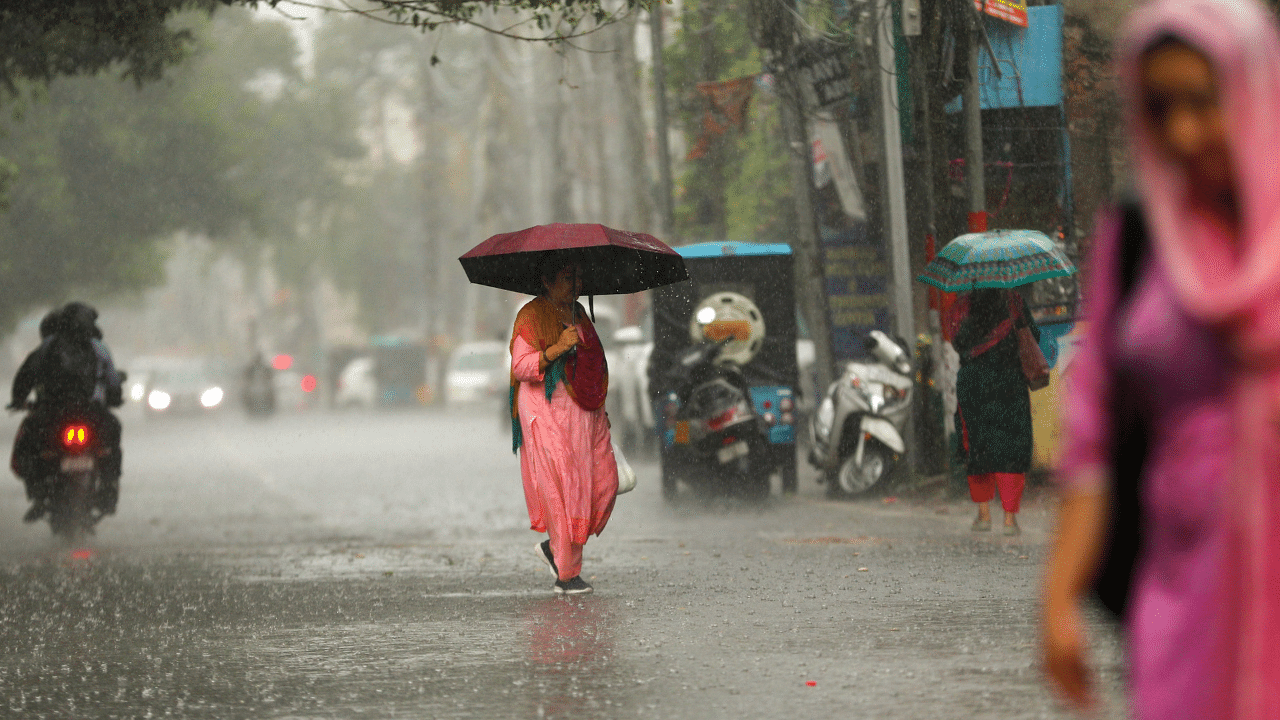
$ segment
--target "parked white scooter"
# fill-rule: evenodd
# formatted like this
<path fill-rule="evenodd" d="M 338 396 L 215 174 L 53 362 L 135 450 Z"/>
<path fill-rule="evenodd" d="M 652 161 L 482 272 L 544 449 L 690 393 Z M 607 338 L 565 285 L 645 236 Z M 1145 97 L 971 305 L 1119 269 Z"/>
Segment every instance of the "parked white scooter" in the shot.
<path fill-rule="evenodd" d="M 855 495 L 867 492 L 890 476 L 905 451 L 903 430 L 910 412 L 913 381 L 911 376 L 912 366 L 906 350 L 882 332 L 875 329 L 866 339 L 866 347 L 877 363 L 849 362 L 839 379 L 829 386 L 810 424 L 812 443 L 808 461 L 821 471 L 818 481 L 827 483 L 829 496 Z"/>

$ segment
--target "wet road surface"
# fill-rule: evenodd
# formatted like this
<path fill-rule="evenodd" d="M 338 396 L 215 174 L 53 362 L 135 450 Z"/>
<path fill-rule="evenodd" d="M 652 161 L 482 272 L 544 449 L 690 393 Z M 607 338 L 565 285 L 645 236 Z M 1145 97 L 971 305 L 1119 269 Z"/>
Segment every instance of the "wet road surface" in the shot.
<path fill-rule="evenodd" d="M 251 423 L 234 416 L 147 422 L 126 416 L 126 474 L 120 509 L 85 548 L 59 547 L 43 525 L 21 525 L 25 502 L 16 480 L 0 487 L 0 717 L 29 718 L 921 718 L 1066 718 L 1041 681 L 1034 654 L 1034 606 L 1050 513 L 1045 498 L 1028 498 L 1019 539 L 969 533 L 970 504 L 925 500 L 829 502 L 807 475 L 799 495 L 758 504 L 683 496 L 672 506 L 659 499 L 656 465 L 637 461 L 638 490 L 620 498 L 609 528 L 586 547 L 584 573 L 597 587 L 594 595 L 567 600 L 549 592 L 553 578 L 532 551 L 538 536 L 528 530 L 516 460 L 492 413 L 294 414 Z M 1121 668 L 1115 638 L 1100 627 L 1096 658 L 1115 718 Z"/>

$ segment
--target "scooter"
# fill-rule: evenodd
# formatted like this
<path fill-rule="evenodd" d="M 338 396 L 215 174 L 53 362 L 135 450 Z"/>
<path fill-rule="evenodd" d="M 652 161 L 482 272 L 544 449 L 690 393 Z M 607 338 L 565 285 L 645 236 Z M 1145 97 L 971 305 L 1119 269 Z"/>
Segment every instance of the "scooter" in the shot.
<path fill-rule="evenodd" d="M 903 430 L 910 412 L 913 382 L 911 362 L 905 349 L 882 332 L 875 329 L 864 342 L 875 363 L 849 362 L 838 380 L 829 386 L 810 424 L 812 442 L 808 461 L 820 471 L 819 481 L 826 483 L 828 497 L 851 496 L 867 492 L 890 477 L 905 452 Z"/>
<path fill-rule="evenodd" d="M 92 533 L 103 515 L 97 508 L 97 498 L 105 490 L 100 468 L 104 459 L 111 455 L 111 448 L 104 445 L 92 413 L 73 405 L 60 410 L 44 429 L 44 437 L 39 438 L 39 453 L 41 464 L 50 473 L 43 480 L 44 504 L 52 532 L 70 542 L 75 542 Z M 31 409 L 24 405 L 9 409 Z"/>
<path fill-rule="evenodd" d="M 668 392 L 664 410 L 665 427 L 674 429 L 671 446 L 663 450 L 663 492 L 669 497 L 675 494 L 677 477 L 687 480 L 717 480 L 728 490 L 751 495 L 768 495 L 771 471 L 765 453 L 768 444 L 766 420 L 754 411 L 745 380 L 736 364 L 716 361 L 732 336 L 721 341 L 699 345 L 686 351 L 673 366 L 669 376 L 676 390 Z"/>

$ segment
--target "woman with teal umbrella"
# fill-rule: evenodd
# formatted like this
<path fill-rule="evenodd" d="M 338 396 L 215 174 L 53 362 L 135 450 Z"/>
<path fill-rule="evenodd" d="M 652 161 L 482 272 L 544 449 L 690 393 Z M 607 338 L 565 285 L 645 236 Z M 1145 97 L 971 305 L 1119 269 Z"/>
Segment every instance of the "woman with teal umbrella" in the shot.
<path fill-rule="evenodd" d="M 980 532 L 992 530 L 990 504 L 998 490 L 1004 514 L 1003 530 L 1006 535 L 1021 534 L 1016 518 L 1032 457 L 1033 441 L 1028 383 L 1021 366 L 1017 329 L 1027 327 L 1038 342 L 1040 333 L 1023 297 L 1015 289 L 1038 280 L 1069 275 L 1076 269 L 1048 237 L 1033 230 L 1002 230 L 961 236 L 948 243 L 917 279 L 946 291 L 969 293 L 968 310 L 952 343 L 961 360 L 956 382 L 957 406 L 956 429 L 961 434 L 971 498 L 979 507 L 971 529 Z"/>
<path fill-rule="evenodd" d="M 961 358 L 956 385 L 958 410 L 956 423 L 966 455 L 967 476 L 972 500 L 978 504 L 978 513 L 971 528 L 975 531 L 988 531 L 992 528 L 990 504 L 998 490 L 1004 513 L 1003 525 L 1006 536 L 1021 534 L 1016 518 L 1032 456 L 1033 442 L 1028 383 L 1021 366 L 1016 329 L 1027 326 L 1038 341 L 1039 331 L 1022 297 L 1016 291 L 1000 289 L 977 289 L 971 295 L 968 314 L 962 322 L 952 344 Z"/>

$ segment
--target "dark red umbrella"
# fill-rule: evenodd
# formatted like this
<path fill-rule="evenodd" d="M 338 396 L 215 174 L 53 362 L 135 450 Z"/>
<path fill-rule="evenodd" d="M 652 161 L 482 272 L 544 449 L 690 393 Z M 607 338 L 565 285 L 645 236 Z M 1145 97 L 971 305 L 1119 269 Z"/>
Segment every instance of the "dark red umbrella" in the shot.
<path fill-rule="evenodd" d="M 539 274 L 544 258 L 551 257 L 566 264 L 575 263 L 582 267 L 582 295 L 628 294 L 685 280 L 688 276 L 682 257 L 664 243 L 650 235 L 612 229 L 598 224 L 562 224 L 556 223 L 493 236 L 459 258 L 470 282 L 531 295 L 544 292 Z"/>

